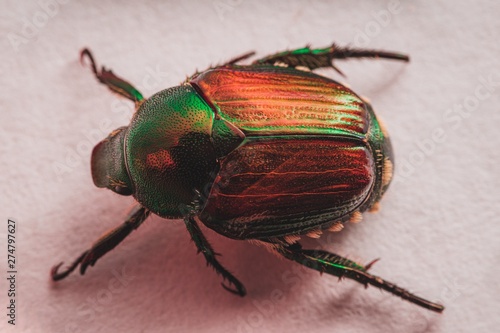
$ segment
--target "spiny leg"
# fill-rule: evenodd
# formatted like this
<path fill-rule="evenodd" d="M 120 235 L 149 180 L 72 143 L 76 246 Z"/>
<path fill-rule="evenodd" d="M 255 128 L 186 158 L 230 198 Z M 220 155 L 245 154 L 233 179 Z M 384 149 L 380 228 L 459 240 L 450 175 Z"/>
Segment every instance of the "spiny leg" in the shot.
<path fill-rule="evenodd" d="M 289 51 L 285 51 L 256 60 L 253 64 L 268 64 L 273 65 L 281 63 L 291 67 L 304 67 L 313 70 L 319 68 L 323 68 L 330 67 L 334 69 L 342 75 L 344 74 L 339 69 L 334 66 L 333 61 L 335 59 L 360 58 L 380 58 L 404 61 L 409 61 L 409 57 L 406 55 L 397 53 L 378 50 L 352 48 L 346 47 L 340 47 L 333 43 L 330 47 L 317 49 L 312 49 L 308 46 L 303 48 Z"/>
<path fill-rule="evenodd" d="M 122 241 L 134 230 L 138 228 L 146 219 L 150 212 L 145 208 L 141 206 L 136 206 L 131 211 L 128 216 L 126 221 L 118 227 L 111 230 L 99 238 L 90 249 L 84 252 L 66 269 L 60 272 L 58 270 L 63 263 L 62 262 L 52 268 L 51 272 L 51 276 L 54 281 L 57 281 L 66 278 L 80 263 L 80 273 L 83 275 L 89 265 L 93 266 L 98 259 L 118 245 Z"/>
<path fill-rule="evenodd" d="M 242 296 L 246 296 L 246 290 L 242 283 L 237 279 L 219 263 L 215 257 L 217 254 L 213 249 L 206 239 L 194 218 L 195 217 L 189 216 L 184 219 L 187 229 L 191 236 L 191 237 L 198 249 L 198 253 L 202 252 L 205 257 L 207 261 L 207 265 L 211 265 L 215 270 L 219 274 L 223 277 L 224 280 L 228 280 L 236 289 L 231 288 L 222 283 L 223 288 L 235 294 Z"/>
<path fill-rule="evenodd" d="M 246 53 L 232 59 L 228 61 L 222 65 L 221 66 L 233 65 L 243 60 L 245 60 L 255 55 L 255 53 L 254 51 L 250 51 Z"/>
<path fill-rule="evenodd" d="M 304 250 L 299 243 L 287 246 L 281 245 L 277 245 L 276 250 L 282 255 L 288 259 L 295 261 L 307 267 L 336 276 L 340 278 L 345 277 L 352 279 L 362 284 L 366 287 L 370 284 L 376 287 L 387 291 L 393 294 L 420 306 L 436 312 L 441 312 L 445 309 L 442 305 L 431 302 L 413 294 L 406 290 L 401 288 L 390 282 L 386 281 L 379 277 L 368 273 L 367 271 L 373 263 L 363 266 L 340 256 L 325 251 L 317 250 Z"/>
<path fill-rule="evenodd" d="M 188 83 L 201 73 L 205 71 L 207 71 L 211 69 L 222 67 L 234 65 L 239 62 L 247 59 L 253 56 L 256 53 L 253 51 L 251 51 L 236 57 L 220 65 L 215 66 L 211 66 L 205 70 L 201 72 L 197 71 L 193 74 L 189 76 L 186 77 L 185 83 Z"/>
<path fill-rule="evenodd" d="M 83 63 L 84 58 L 87 57 L 90 61 L 92 70 L 96 77 L 100 83 L 104 84 L 114 92 L 119 94 L 135 102 L 136 106 L 143 100 L 142 94 L 132 85 L 128 82 L 121 78 L 117 76 L 111 71 L 102 66 L 100 71 L 98 71 L 97 66 L 90 50 L 86 48 L 81 51 L 80 57 L 80 61 Z"/>

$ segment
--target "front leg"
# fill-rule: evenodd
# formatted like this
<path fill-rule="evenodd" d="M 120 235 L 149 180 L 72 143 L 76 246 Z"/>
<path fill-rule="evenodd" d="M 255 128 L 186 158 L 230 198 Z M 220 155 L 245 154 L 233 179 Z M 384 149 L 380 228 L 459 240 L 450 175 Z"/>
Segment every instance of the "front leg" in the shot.
<path fill-rule="evenodd" d="M 198 252 L 202 252 L 205 257 L 207 261 L 207 265 L 211 265 L 215 270 L 219 274 L 226 280 L 236 288 L 234 289 L 230 288 L 223 283 L 220 284 L 227 290 L 231 292 L 241 296 L 245 296 L 246 292 L 245 288 L 241 282 L 237 279 L 218 262 L 215 256 L 218 255 L 213 249 L 206 239 L 198 225 L 193 216 L 188 216 L 184 218 L 185 224 L 189 233 L 190 233 L 191 237 L 198 249 Z"/>
<path fill-rule="evenodd" d="M 286 51 L 274 54 L 254 61 L 253 65 L 263 64 L 278 65 L 283 64 L 290 67 L 304 67 L 310 70 L 321 68 L 331 67 L 341 74 L 340 70 L 333 65 L 333 60 L 336 59 L 359 58 L 381 58 L 404 61 L 409 61 L 409 57 L 403 54 L 396 53 L 377 50 L 351 48 L 347 47 L 340 47 L 335 44 L 333 44 L 326 48 L 312 49 L 308 46 L 303 48 L 290 51 Z"/>
<path fill-rule="evenodd" d="M 93 266 L 99 258 L 100 258 L 110 251 L 126 238 L 131 232 L 139 227 L 146 219 L 150 213 L 147 209 L 141 206 L 136 206 L 131 211 L 128 216 L 126 221 L 119 226 L 109 231 L 103 235 L 93 244 L 91 248 L 82 253 L 69 267 L 60 272 L 59 271 L 60 266 L 62 266 L 62 262 L 52 268 L 51 273 L 52 280 L 57 281 L 65 278 L 80 265 L 80 274 L 84 274 L 88 266 Z"/>
<path fill-rule="evenodd" d="M 89 59 L 92 71 L 99 82 L 107 86 L 111 90 L 116 93 L 136 103 L 136 108 L 143 99 L 142 95 L 135 87 L 125 80 L 115 75 L 112 71 L 102 67 L 100 71 L 98 69 L 92 54 L 89 49 L 86 48 L 81 51 L 80 58 L 82 64 L 85 57 Z"/>

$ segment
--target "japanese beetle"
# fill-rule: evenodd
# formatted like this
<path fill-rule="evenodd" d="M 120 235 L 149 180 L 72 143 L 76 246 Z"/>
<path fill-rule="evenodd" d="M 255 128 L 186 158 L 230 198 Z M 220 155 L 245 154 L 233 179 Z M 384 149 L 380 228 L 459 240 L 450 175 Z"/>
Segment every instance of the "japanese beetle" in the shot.
<path fill-rule="evenodd" d="M 222 284 L 225 289 L 242 296 L 246 294 L 244 286 L 219 263 L 212 248 L 199 228 L 199 221 L 220 234 L 235 239 L 256 241 L 269 247 L 277 254 L 321 272 L 358 281 L 366 286 L 370 284 L 430 310 L 441 312 L 445 307 L 421 298 L 368 272 L 371 264 L 363 265 L 326 251 L 303 249 L 298 241 L 302 235 L 318 237 L 325 229 L 338 232 L 346 221 L 358 220 L 364 211 L 375 208 L 389 185 L 393 170 L 393 157 L 389 137 L 369 104 L 344 85 L 311 72 L 317 68 L 334 67 L 333 60 L 351 58 L 380 58 L 409 61 L 406 55 L 381 51 L 343 48 L 333 45 L 323 49 L 304 48 L 279 53 L 257 60 L 246 66 L 236 64 L 252 56 L 252 52 L 189 77 L 183 84 L 159 92 L 147 99 L 130 84 L 104 68 L 98 69 L 89 49 L 81 51 L 81 60 L 88 58 L 97 79 L 115 92 L 135 102 L 136 110 L 129 126 L 118 128 L 93 149 L 91 163 L 93 181 L 97 187 L 106 187 L 121 195 L 133 195 L 138 203 L 123 224 L 107 233 L 63 271 L 58 271 L 62 263 L 53 268 L 51 274 L 53 281 L 63 279 L 79 265 L 81 275 L 101 257 L 116 246 L 152 213 L 171 219 L 182 218 L 194 242 L 207 261 L 230 285 Z"/>

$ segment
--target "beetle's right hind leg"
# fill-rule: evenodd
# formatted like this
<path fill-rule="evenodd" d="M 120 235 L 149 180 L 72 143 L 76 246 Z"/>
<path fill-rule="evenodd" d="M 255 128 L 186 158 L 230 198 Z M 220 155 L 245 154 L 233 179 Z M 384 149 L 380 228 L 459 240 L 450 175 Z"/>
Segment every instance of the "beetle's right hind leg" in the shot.
<path fill-rule="evenodd" d="M 276 65 L 283 64 L 290 67 L 304 67 L 311 70 L 330 67 L 334 69 L 342 75 L 344 74 L 338 68 L 334 66 L 333 61 L 335 59 L 362 58 L 380 58 L 404 61 L 410 61 L 407 55 L 397 53 L 378 50 L 366 49 L 360 49 L 345 47 L 340 47 L 334 43 L 330 47 L 319 49 L 311 49 L 309 46 L 299 49 L 277 53 L 257 60 L 253 62 L 254 65 L 263 64 Z"/>
<path fill-rule="evenodd" d="M 116 93 L 127 98 L 132 101 L 137 105 L 143 100 L 142 94 L 132 85 L 128 82 L 121 78 L 115 75 L 112 71 L 102 67 L 100 71 L 98 71 L 97 66 L 95 62 L 92 54 L 89 49 L 86 48 L 81 51 L 80 59 L 83 64 L 83 60 L 86 56 L 90 61 L 91 69 L 100 83 L 105 84 L 111 90 Z"/>
<path fill-rule="evenodd" d="M 226 269 L 217 261 L 216 257 L 217 253 L 213 249 L 206 239 L 198 225 L 193 216 L 185 216 L 184 221 L 189 233 L 190 233 L 191 237 L 198 249 L 198 252 L 202 252 L 207 262 L 207 265 L 211 265 L 215 270 L 216 272 L 222 276 L 224 280 L 226 280 L 236 288 L 234 289 L 230 288 L 223 283 L 221 283 L 222 287 L 228 291 L 241 296 L 246 296 L 246 290 L 242 283 L 236 278 Z"/>
<path fill-rule="evenodd" d="M 368 270 L 374 261 L 365 266 L 359 264 L 335 254 L 320 250 L 309 250 L 303 249 L 299 242 L 292 245 L 275 244 L 275 250 L 286 258 L 297 262 L 309 268 L 322 272 L 336 276 L 340 278 L 345 277 L 356 281 L 366 286 L 371 285 L 386 291 L 427 309 L 441 313 L 444 309 L 442 305 L 426 300 L 377 276 L 368 273 Z"/>
<path fill-rule="evenodd" d="M 118 245 L 122 241 L 134 230 L 138 228 L 146 219 L 150 212 L 145 208 L 141 206 L 137 206 L 130 212 L 126 221 L 118 227 L 111 230 L 98 239 L 89 250 L 85 251 L 68 267 L 59 273 L 59 269 L 62 264 L 62 262 L 52 268 L 51 275 L 52 280 L 57 281 L 65 278 L 80 265 L 80 273 L 83 275 L 89 265 L 93 266 L 98 259 Z"/>

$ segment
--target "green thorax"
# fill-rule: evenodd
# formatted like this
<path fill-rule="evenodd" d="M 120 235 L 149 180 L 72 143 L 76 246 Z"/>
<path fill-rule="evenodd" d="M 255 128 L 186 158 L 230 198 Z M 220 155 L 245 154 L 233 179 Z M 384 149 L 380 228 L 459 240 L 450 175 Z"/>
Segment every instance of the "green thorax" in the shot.
<path fill-rule="evenodd" d="M 205 185 L 209 183 L 216 166 L 216 153 L 211 140 L 214 114 L 210 107 L 189 84 L 164 90 L 154 95 L 142 104 L 134 116 L 128 129 L 124 144 L 125 156 L 128 172 L 132 181 L 134 196 L 138 202 L 156 214 L 165 217 L 177 218 L 182 216 L 184 210 L 195 205 Z"/>

